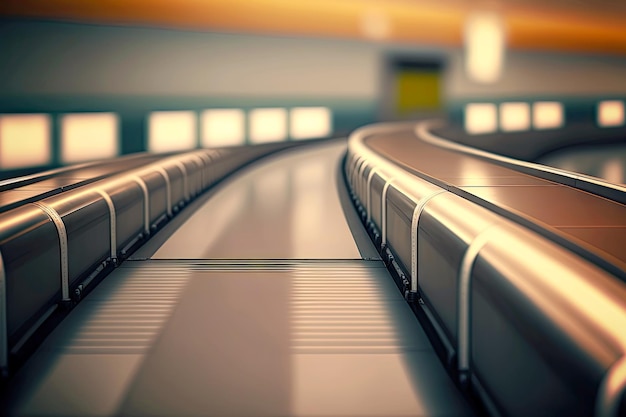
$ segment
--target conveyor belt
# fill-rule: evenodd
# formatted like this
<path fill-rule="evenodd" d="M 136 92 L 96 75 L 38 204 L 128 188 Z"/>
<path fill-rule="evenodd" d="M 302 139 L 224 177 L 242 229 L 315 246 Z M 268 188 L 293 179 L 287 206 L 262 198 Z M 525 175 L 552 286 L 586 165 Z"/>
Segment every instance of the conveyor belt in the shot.
<path fill-rule="evenodd" d="M 149 165 L 184 153 L 171 153 L 155 154 L 145 153 L 133 154 L 110 160 L 96 161 L 64 167 L 31 175 L 0 181 L 0 213 L 71 190 L 91 184 L 97 181 Z M 234 158 L 242 157 L 247 158 L 246 154 L 259 156 L 294 146 L 299 146 L 300 143 L 271 143 L 250 147 L 245 147 L 237 149 L 229 148 L 212 149 L 216 157 L 219 155 Z"/>
<path fill-rule="evenodd" d="M 16 377 L 9 396 L 12 415 L 65 416 L 125 415 L 144 416 L 218 415 L 223 416 L 461 416 L 473 414 L 444 369 L 411 310 L 397 290 L 380 259 L 363 259 L 373 251 L 350 234 L 334 181 L 345 144 L 341 143 L 304 151 L 288 152 L 233 179 L 189 217 L 177 232 L 161 231 L 171 237 L 162 247 L 145 249 L 144 260 L 126 261 L 70 313 Z"/>
<path fill-rule="evenodd" d="M 0 212 L 4 212 L 28 203 L 34 202 L 59 193 L 92 183 L 103 178 L 144 166 L 164 157 L 163 155 L 145 154 L 132 155 L 109 161 L 101 161 L 72 166 L 0 182 Z"/>
<path fill-rule="evenodd" d="M 516 201 L 516 191 L 561 196 L 575 202 L 599 201 L 604 218 L 589 229 L 620 228 L 621 204 L 453 151 L 416 141 L 414 125 L 394 124 L 365 128 L 351 136 L 345 169 L 352 196 L 376 246 L 365 235 L 341 185 L 336 183 L 343 144 L 325 144 L 289 151 L 234 177 L 192 203 L 81 301 L 10 383 L 8 411 L 15 415 L 467 415 L 473 414 L 452 379 L 492 416 L 564 415 L 621 417 L 626 411 L 626 292 L 620 258 L 558 229 L 559 214 L 542 212 L 526 200 Z M 118 253 L 108 232 L 115 216 L 127 224 L 122 242 L 147 229 L 172 202 L 181 207 L 212 179 L 207 160 L 181 168 L 167 187 L 155 183 L 141 191 L 134 185 L 110 184 L 117 202 L 125 196 L 130 212 L 122 204 L 108 205 L 92 192 L 71 193 L 50 201 L 70 232 L 69 275 L 77 282 L 104 257 Z M 11 334 L 24 334 L 19 315 L 37 308 L 27 285 L 36 279 L 19 261 L 29 242 L 40 245 L 26 253 L 50 266 L 39 282 L 57 282 L 54 251 L 45 252 L 55 235 L 40 212 L 34 229 L 20 209 L 3 214 L 9 237 L 3 248 L 8 260 L 7 293 L 20 296 L 9 299 Z M 572 222 L 585 219 L 583 210 L 573 211 L 562 218 Z M 15 335 L 2 347 L 20 351 Z M 396 160 L 388 143 L 405 146 Z M 489 193 L 506 198 L 489 200 Z"/>
<path fill-rule="evenodd" d="M 470 200 L 475 201 L 499 213 L 515 216 L 517 221 L 534 224 L 543 229 L 555 231 L 567 240 L 571 240 L 614 266 L 615 271 L 626 271 L 626 205 L 556 182 L 535 177 L 504 166 L 499 166 L 481 159 L 437 147 L 422 140 L 416 135 L 415 124 L 406 124 L 395 128 L 392 134 L 385 130 L 369 135 L 365 141 L 366 145 L 379 154 L 415 173 Z"/>
<path fill-rule="evenodd" d="M 623 257 L 626 210 L 623 187 L 552 170 L 462 147 L 430 134 L 427 123 L 409 124 L 392 123 L 365 127 L 351 135 L 345 167 L 351 193 L 360 214 L 397 283 L 427 329 L 432 329 L 438 350 L 457 381 L 481 402 L 490 416 L 569 416 L 626 417 L 626 271 Z M 586 228 L 590 234 L 583 240 L 567 230 Z M 556 181 L 543 180 L 523 172 L 531 172 Z M 588 189 L 604 195 L 589 194 Z"/>
<path fill-rule="evenodd" d="M 112 269 L 131 252 L 165 224 L 172 225 L 171 219 L 180 220 L 179 211 L 230 173 L 261 157 L 292 146 L 301 146 L 302 142 L 269 144 L 235 149 L 199 150 L 175 155 L 145 156 L 159 161 L 133 169 L 120 172 L 111 169 L 125 167 L 125 163 L 130 157 L 108 163 L 97 163 L 43 173 L 32 178 L 22 178 L 2 185 L 8 187 L 30 181 L 66 180 L 61 174 L 77 169 L 86 176 L 67 190 L 63 187 L 50 190 L 44 185 L 31 200 L 16 200 L 17 207 L 0 214 L 0 373 L 2 380 L 14 373 L 37 345 L 42 337 Z M 98 180 L 103 172 L 100 168 L 110 171 L 103 179 Z M 40 187 L 41 182 L 25 186 Z M 48 192 L 61 195 L 45 196 Z"/>
<path fill-rule="evenodd" d="M 278 157 L 274 163 L 270 160 L 264 165 L 239 176 L 236 182 L 211 198 L 169 238 L 167 242 L 157 250 L 151 259 L 356 259 L 361 257 L 345 219 L 339 199 L 336 185 L 337 169 L 343 145 L 334 148 L 334 157 L 329 157 L 329 148 L 323 147 L 317 150 L 307 149 L 290 153 L 289 164 L 281 163 L 284 158 Z"/>

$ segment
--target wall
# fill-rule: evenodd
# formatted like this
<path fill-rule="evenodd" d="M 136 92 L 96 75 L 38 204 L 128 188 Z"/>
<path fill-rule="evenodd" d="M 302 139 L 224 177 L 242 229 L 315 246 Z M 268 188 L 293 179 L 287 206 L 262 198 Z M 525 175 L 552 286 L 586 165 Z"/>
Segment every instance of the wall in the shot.
<path fill-rule="evenodd" d="M 374 100 L 376 96 L 378 57 L 376 51 L 367 44 L 357 42 L 185 32 L 170 30 L 32 22 L 2 24 L 0 31 L 0 60 L 0 94 L 92 94 L 202 96 L 243 97 L 335 97 Z"/>
<path fill-rule="evenodd" d="M 258 107 L 326 106 L 332 110 L 334 133 L 342 136 L 362 125 L 393 116 L 390 112 L 388 59 L 392 56 L 419 57 L 438 57 L 444 62 L 443 95 L 454 121 L 462 120 L 463 104 L 472 100 L 491 101 L 576 98 L 591 99 L 626 96 L 626 57 L 613 56 L 552 54 L 527 51 L 508 51 L 503 76 L 497 83 L 487 86 L 471 82 L 464 74 L 462 50 L 423 46 L 393 45 L 375 42 L 183 31 L 142 27 L 104 26 L 71 23 L 0 19 L 0 112 L 43 112 L 52 115 L 53 153 L 59 154 L 58 116 L 68 112 L 99 111 L 116 111 L 121 118 L 122 154 L 146 149 L 146 115 L 153 110 L 201 110 L 216 107 L 238 107 L 246 111 Z"/>
<path fill-rule="evenodd" d="M 508 51 L 506 57 L 501 78 L 492 85 L 486 86 L 468 80 L 464 72 L 462 51 L 451 51 L 448 55 L 449 65 L 446 80 L 446 94 L 450 99 L 459 100 L 471 98 L 531 97 L 617 95 L 626 95 L 626 56 L 581 55 L 525 51 Z"/>
<path fill-rule="evenodd" d="M 601 94 L 626 95 L 626 57 L 615 56 L 554 54 L 523 51 L 509 51 L 501 79 L 493 85 L 486 86 L 469 81 L 464 73 L 462 50 L 399 46 L 345 40 L 313 39 L 226 34 L 32 21 L 0 21 L 0 95 L 18 97 L 42 95 L 70 96 L 197 97 L 229 99 L 348 100 L 377 104 L 382 92 L 385 56 L 390 54 L 429 55 L 435 54 L 447 61 L 444 77 L 444 95 L 450 101 L 489 97 L 542 96 L 585 96 Z"/>

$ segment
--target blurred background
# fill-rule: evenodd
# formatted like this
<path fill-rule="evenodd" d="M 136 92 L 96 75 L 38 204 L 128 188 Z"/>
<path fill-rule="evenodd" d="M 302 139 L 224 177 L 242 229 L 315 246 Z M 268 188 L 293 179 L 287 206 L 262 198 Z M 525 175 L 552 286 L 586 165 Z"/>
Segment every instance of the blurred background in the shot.
<path fill-rule="evenodd" d="M 481 1 L 471 0 L 107 0 L 12 0 L 0 2 L 0 180 L 60 166 L 145 151 L 165 152 L 212 146 L 234 146 L 288 140 L 304 140 L 347 135 L 360 126 L 374 122 L 438 117 L 448 119 L 448 135 L 470 144 L 491 145 L 505 153 L 508 146 L 524 150 L 526 140 L 533 140 L 533 153 L 525 158 L 624 183 L 625 149 L 624 105 L 626 98 L 626 2 L 619 0 L 574 1 L 506 0 Z M 571 138 L 578 126 L 585 126 L 584 137 Z M 553 144 L 549 149 L 536 145 L 543 139 Z"/>

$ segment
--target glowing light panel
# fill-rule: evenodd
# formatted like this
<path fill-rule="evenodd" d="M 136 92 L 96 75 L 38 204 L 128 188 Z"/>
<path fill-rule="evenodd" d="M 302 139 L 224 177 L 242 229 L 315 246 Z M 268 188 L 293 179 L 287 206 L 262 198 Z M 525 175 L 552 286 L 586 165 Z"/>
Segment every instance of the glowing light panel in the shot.
<path fill-rule="evenodd" d="M 255 144 L 282 141 L 286 139 L 287 135 L 287 111 L 283 108 L 264 108 L 262 109 L 255 109 L 250 112 L 249 117 L 250 129 L 249 134 L 250 142 Z"/>
<path fill-rule="evenodd" d="M 149 132 L 148 151 L 153 152 L 168 152 L 185 150 L 195 148 L 197 143 L 196 122 L 196 114 L 191 111 L 161 111 L 151 113 L 149 119 Z"/>
<path fill-rule="evenodd" d="M 74 163 L 98 159 L 110 158 L 118 155 L 118 119 L 116 114 L 112 113 L 85 113 L 83 114 L 67 114 L 62 117 L 61 122 L 61 159 L 63 163 Z"/>
<path fill-rule="evenodd" d="M 203 111 L 201 118 L 202 127 L 201 140 L 202 147 L 233 146 L 243 145 L 245 141 L 245 115 L 243 111 L 239 109 L 212 109 Z"/>
<path fill-rule="evenodd" d="M 529 104 L 521 102 L 512 102 L 508 103 L 502 103 L 500 106 L 500 126 L 502 131 L 521 131 L 530 129 L 531 122 L 530 117 L 530 108 Z"/>
<path fill-rule="evenodd" d="M 361 30 L 364 36 L 373 40 L 383 40 L 389 37 L 391 33 L 391 23 L 383 10 L 375 8 L 366 9 L 361 16 L 360 22 Z"/>
<path fill-rule="evenodd" d="M 553 129 L 562 127 L 564 123 L 564 116 L 563 107 L 560 102 L 535 102 L 533 105 L 533 127 L 536 129 Z"/>
<path fill-rule="evenodd" d="M 504 30 L 502 22 L 498 15 L 490 13 L 476 13 L 469 16 L 466 22 L 464 35 L 465 51 L 465 69 L 468 76 L 471 80 L 482 83 L 492 83 L 498 80 L 502 71 L 504 58 L 505 42 Z"/>
<path fill-rule="evenodd" d="M 625 117 L 624 114 L 624 103 L 621 101 L 614 100 L 616 101 L 603 101 L 598 104 L 597 113 L 597 121 L 599 126 L 605 127 L 609 127 L 620 126 L 624 124 Z"/>
<path fill-rule="evenodd" d="M 12 169 L 49 164 L 51 157 L 50 128 L 50 116 L 43 114 L 17 114 L 13 115 L 0 115 L 0 169 Z"/>
<path fill-rule="evenodd" d="M 495 105 L 490 103 L 472 103 L 465 106 L 465 131 L 471 134 L 482 134 L 495 132 L 497 128 L 497 109 Z"/>
<path fill-rule="evenodd" d="M 332 132 L 331 110 L 325 107 L 301 107 L 291 109 L 290 114 L 290 137 L 294 139 L 321 138 L 330 136 Z"/>

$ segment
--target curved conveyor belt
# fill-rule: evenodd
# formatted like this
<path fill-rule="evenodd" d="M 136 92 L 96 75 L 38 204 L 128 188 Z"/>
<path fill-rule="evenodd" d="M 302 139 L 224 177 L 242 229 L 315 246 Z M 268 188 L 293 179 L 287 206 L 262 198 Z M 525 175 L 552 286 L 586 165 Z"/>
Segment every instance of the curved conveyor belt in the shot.
<path fill-rule="evenodd" d="M 423 323 L 436 334 L 445 361 L 460 384 L 481 401 L 491 416 L 626 416 L 626 212 L 624 187 L 613 186 L 586 178 L 461 148 L 431 134 L 423 123 L 377 125 L 360 129 L 350 137 L 346 171 L 355 201 L 372 237 L 410 304 L 425 317 Z M 604 198 L 588 191 L 603 193 Z"/>
<path fill-rule="evenodd" d="M 177 227 L 166 227 L 119 267 L 70 313 L 17 375 L 11 387 L 9 412 L 14 415 L 61 416 L 131 415 L 138 416 L 465 416 L 474 414 L 449 377 L 426 336 L 370 242 L 348 227 L 355 212 L 343 211 L 341 190 L 337 188 L 340 160 L 346 150 L 344 141 L 286 152 L 235 176 L 209 197 L 200 199 L 181 214 Z"/>

